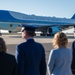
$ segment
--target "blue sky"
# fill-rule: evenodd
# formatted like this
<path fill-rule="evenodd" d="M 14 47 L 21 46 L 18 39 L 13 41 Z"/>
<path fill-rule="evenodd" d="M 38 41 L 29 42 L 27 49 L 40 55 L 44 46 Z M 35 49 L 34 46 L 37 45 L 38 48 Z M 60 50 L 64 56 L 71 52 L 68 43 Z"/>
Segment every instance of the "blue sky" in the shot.
<path fill-rule="evenodd" d="M 70 18 L 72 17 L 75 12 L 75 0 L 0 0 L 0 10 L 8 10 L 15 11 L 27 14 L 33 14 L 43 16 L 49 16 L 54 17 L 52 16 L 63 18 L 63 17 Z"/>

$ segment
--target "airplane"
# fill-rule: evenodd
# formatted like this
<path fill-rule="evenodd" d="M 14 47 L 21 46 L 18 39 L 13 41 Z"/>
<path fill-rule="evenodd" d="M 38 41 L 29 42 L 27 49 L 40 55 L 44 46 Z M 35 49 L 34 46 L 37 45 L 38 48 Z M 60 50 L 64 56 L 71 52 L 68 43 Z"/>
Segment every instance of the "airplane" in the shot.
<path fill-rule="evenodd" d="M 4 29 L 9 31 L 9 33 L 17 32 L 21 30 L 22 23 L 24 25 L 34 26 L 37 27 L 36 31 L 40 31 L 43 33 L 39 35 L 44 36 L 48 36 L 53 35 L 58 32 L 63 30 L 64 29 L 69 28 L 69 26 L 74 26 L 75 28 L 75 14 L 73 15 L 71 19 L 63 18 L 50 17 L 42 16 L 38 16 L 31 14 L 33 15 L 29 15 L 18 12 L 6 10 L 0 10 L 0 29 Z"/>

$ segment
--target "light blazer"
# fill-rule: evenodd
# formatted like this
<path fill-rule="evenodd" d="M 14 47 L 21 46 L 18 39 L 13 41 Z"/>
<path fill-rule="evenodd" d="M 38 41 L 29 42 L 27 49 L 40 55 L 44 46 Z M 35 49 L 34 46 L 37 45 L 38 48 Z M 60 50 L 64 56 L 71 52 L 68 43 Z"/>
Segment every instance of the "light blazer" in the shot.
<path fill-rule="evenodd" d="M 36 42 L 32 39 L 28 39 L 27 41 L 18 45 L 16 51 L 16 57 L 18 69 L 18 75 L 46 75 L 46 64 L 45 55 L 45 51 L 42 45 Z"/>
<path fill-rule="evenodd" d="M 51 50 L 49 57 L 48 64 L 48 71 L 50 75 L 72 75 L 71 68 L 72 57 L 72 53 L 70 49 L 64 47 L 60 47 L 62 48 L 56 49 Z"/>

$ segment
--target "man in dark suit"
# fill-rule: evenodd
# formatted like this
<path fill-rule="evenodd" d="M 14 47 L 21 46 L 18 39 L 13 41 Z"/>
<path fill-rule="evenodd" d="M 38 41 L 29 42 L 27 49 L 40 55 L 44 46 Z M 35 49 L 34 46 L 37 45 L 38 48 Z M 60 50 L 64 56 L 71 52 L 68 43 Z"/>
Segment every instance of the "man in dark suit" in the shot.
<path fill-rule="evenodd" d="M 18 69 L 18 75 L 46 75 L 46 66 L 45 55 L 45 51 L 43 47 L 40 43 L 35 42 L 33 38 L 34 38 L 35 32 L 35 27 L 29 26 L 24 26 L 22 29 L 22 38 L 27 40 L 25 41 L 27 42 L 20 43 L 22 44 L 17 45 L 16 52 L 16 57 Z"/>

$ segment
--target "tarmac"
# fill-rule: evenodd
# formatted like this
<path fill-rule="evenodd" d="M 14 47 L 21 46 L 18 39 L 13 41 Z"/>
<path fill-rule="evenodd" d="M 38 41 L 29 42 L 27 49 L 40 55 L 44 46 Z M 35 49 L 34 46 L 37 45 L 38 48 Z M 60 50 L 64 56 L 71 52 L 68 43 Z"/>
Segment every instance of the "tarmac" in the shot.
<path fill-rule="evenodd" d="M 25 41 L 26 40 L 22 39 L 21 34 L 16 35 L 18 34 L 14 35 L 4 35 L 0 36 L 1 37 L 5 40 L 7 47 L 7 53 L 14 55 L 15 55 L 16 48 L 16 44 L 17 45 Z M 48 36 L 50 37 L 44 36 L 35 36 L 34 39 L 35 41 L 40 43 L 44 46 L 45 50 L 46 60 L 47 63 L 49 56 L 50 50 L 53 49 L 52 43 L 53 35 L 52 37 Z M 73 37 L 75 36 L 70 35 L 66 35 L 68 36 L 68 40 L 69 44 L 68 42 L 68 48 L 72 49 L 71 48 L 72 42 L 73 42 L 75 38 Z M 47 73 L 47 75 L 48 75 L 48 74 Z"/>

